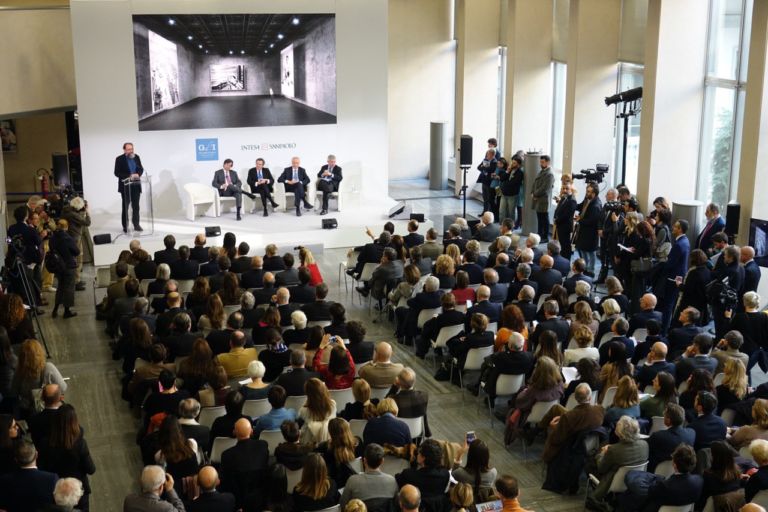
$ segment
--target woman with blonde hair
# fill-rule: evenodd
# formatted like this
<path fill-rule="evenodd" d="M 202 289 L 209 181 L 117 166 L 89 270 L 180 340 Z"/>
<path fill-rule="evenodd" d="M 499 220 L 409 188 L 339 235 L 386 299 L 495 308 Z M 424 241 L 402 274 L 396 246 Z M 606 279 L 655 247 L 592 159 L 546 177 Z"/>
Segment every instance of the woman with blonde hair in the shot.
<path fill-rule="evenodd" d="M 349 421 L 353 419 L 362 420 L 366 420 L 377 416 L 376 407 L 378 403 L 378 399 L 371 400 L 371 388 L 368 382 L 361 378 L 357 378 L 352 385 L 352 390 L 355 401 L 346 404 L 345 409 L 337 415 Z"/>
<path fill-rule="evenodd" d="M 461 251 L 458 245 L 454 244 L 449 244 L 445 250 L 445 254 L 451 259 L 453 263 L 455 268 L 457 268 L 462 265 Z"/>
<path fill-rule="evenodd" d="M 605 282 L 607 292 L 606 296 L 601 299 L 600 306 L 606 301 L 612 299 L 616 301 L 619 307 L 621 313 L 629 314 L 629 300 L 627 296 L 623 294 L 624 288 L 620 280 L 614 276 L 608 276 Z"/>
<path fill-rule="evenodd" d="M 603 336 L 607 333 L 611 332 L 612 326 L 614 321 L 621 316 L 621 310 L 617 301 L 612 298 L 609 298 L 601 303 L 603 314 L 600 321 L 595 339 L 599 343 Z"/>
<path fill-rule="evenodd" d="M 601 404 L 604 395 L 608 388 L 618 385 L 619 380 L 623 377 L 633 375 L 634 371 L 633 365 L 627 361 L 626 347 L 623 343 L 612 341 L 608 343 L 608 361 L 601 369 L 600 378 L 602 387 L 598 399 Z"/>
<path fill-rule="evenodd" d="M 594 317 L 592 308 L 588 302 L 583 300 L 579 300 L 573 304 L 573 316 L 571 320 L 570 337 L 573 338 L 577 329 L 581 326 L 587 327 L 591 331 L 593 338 L 597 333 L 599 326 L 598 320 Z M 580 281 L 576 284 L 581 283 L 584 281 Z"/>
<path fill-rule="evenodd" d="M 300 268 L 307 268 L 310 273 L 310 280 L 309 282 L 310 286 L 316 286 L 324 281 L 323 279 L 318 266 L 311 251 L 307 248 L 302 246 L 299 249 Z"/>
<path fill-rule="evenodd" d="M 326 464 L 322 456 L 316 453 L 310 453 L 305 460 L 300 481 L 293 490 L 293 510 L 305 512 L 315 511 L 329 508 L 337 504 L 339 500 L 338 489 L 333 479 L 329 478 Z"/>
<path fill-rule="evenodd" d="M 26 311 L 22 297 L 14 293 L 8 293 L 0 296 L 0 326 L 4 327 L 7 331 L 11 344 L 21 344 L 25 339 L 34 338 L 35 332 L 30 315 Z"/>
<path fill-rule="evenodd" d="M 613 403 L 606 411 L 603 424 L 609 427 L 619 420 L 622 416 L 628 416 L 635 419 L 640 417 L 641 411 L 639 404 L 639 395 L 636 383 L 631 376 L 626 375 L 619 379 Z"/>
<path fill-rule="evenodd" d="M 718 414 L 731 405 L 743 400 L 747 394 L 748 380 L 745 367 L 742 361 L 729 357 L 724 366 L 724 377 L 722 383 L 716 387 L 716 394 L 718 401 Z"/>
<path fill-rule="evenodd" d="M 438 257 L 435 263 L 435 270 L 433 274 L 439 281 L 439 289 L 453 289 L 456 284 L 456 280 L 454 276 L 456 266 L 454 261 L 447 253 L 439 256 Z"/>
<path fill-rule="evenodd" d="M 328 424 L 329 440 L 320 444 L 317 449 L 324 459 L 328 469 L 329 477 L 334 480 L 338 488 L 344 488 L 349 477 L 356 473 L 348 466 L 353 460 L 363 455 L 363 447 L 361 439 L 353 435 L 348 422 L 342 418 L 332 418 Z"/>
<path fill-rule="evenodd" d="M 573 331 L 572 336 L 578 348 L 569 348 L 564 351 L 563 366 L 575 366 L 582 358 L 586 358 L 598 361 L 600 356 L 598 348 L 594 347 L 594 338 L 593 333 L 587 325 L 577 325 L 575 331 Z"/>
<path fill-rule="evenodd" d="M 11 389 L 14 395 L 18 396 L 19 404 L 22 414 L 22 418 L 30 417 L 36 410 L 35 400 L 33 390 L 37 390 L 48 384 L 57 384 L 62 394 L 67 391 L 67 383 L 53 363 L 46 360 L 45 352 L 40 342 L 35 339 L 27 339 L 21 344 L 18 355 L 18 365 L 12 381 Z"/>
<path fill-rule="evenodd" d="M 223 303 L 221 297 L 217 294 L 211 294 L 207 300 L 204 314 L 199 318 L 197 326 L 204 336 L 206 336 L 213 330 L 223 329 L 226 321 L 226 316 Z"/>
<path fill-rule="evenodd" d="M 473 509 L 474 497 L 472 486 L 467 483 L 459 483 L 452 488 L 451 489 L 449 495 L 452 507 L 450 512 L 468 512 Z"/>
<path fill-rule="evenodd" d="M 301 432 L 301 440 L 302 444 L 316 444 L 329 440 L 328 425 L 330 419 L 336 416 L 336 403 L 331 397 L 325 384 L 319 378 L 311 378 L 305 384 L 306 403 L 298 410 L 298 417 L 304 421 L 304 425 Z"/>
<path fill-rule="evenodd" d="M 746 446 L 749 446 L 752 441 L 759 439 L 768 440 L 768 400 L 764 399 L 756 399 L 752 407 L 752 412 L 753 424 L 743 426 L 736 429 L 729 429 L 728 441 L 734 448 L 739 449 Z"/>

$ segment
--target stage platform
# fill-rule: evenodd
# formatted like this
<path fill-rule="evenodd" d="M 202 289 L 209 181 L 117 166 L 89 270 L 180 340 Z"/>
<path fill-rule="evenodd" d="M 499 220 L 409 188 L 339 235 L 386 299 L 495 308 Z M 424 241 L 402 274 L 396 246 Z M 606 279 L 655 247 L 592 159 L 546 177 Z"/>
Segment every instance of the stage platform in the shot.
<path fill-rule="evenodd" d="M 250 255 L 264 254 L 264 246 L 270 243 L 276 243 L 282 253 L 300 245 L 309 245 L 315 253 L 321 248 L 340 248 L 361 245 L 371 240 L 365 235 L 365 228 L 370 227 L 374 234 L 380 233 L 385 222 L 389 220 L 386 213 L 397 203 L 386 196 L 376 201 L 368 201 L 358 207 L 345 207 L 342 213 L 332 210 L 325 216 L 319 216 L 319 210 L 311 211 L 302 210 L 303 216 L 297 217 L 294 210 L 271 212 L 268 217 L 263 217 L 260 208 L 252 214 L 245 213 L 242 221 L 237 221 L 234 213 L 224 213 L 219 217 L 202 216 L 191 222 L 184 217 L 184 212 L 179 212 L 177 217 L 155 218 L 154 233 L 148 233 L 148 225 L 144 225 L 145 232 L 123 234 L 119 222 L 119 211 L 113 217 L 95 216 L 90 227 L 91 234 L 111 233 L 113 243 L 94 246 L 95 266 L 108 265 L 116 261 L 121 250 L 127 249 L 129 241 L 134 238 L 140 239 L 143 248 L 150 253 L 164 248 L 162 239 L 168 234 L 174 234 L 178 245 L 193 245 L 195 235 L 204 232 L 206 226 L 220 226 L 222 236 L 208 238 L 208 246 L 221 245 L 224 233 L 231 231 L 237 235 L 238 243 L 245 240 L 251 247 Z M 322 229 L 321 220 L 330 218 L 337 219 L 338 228 L 329 230 Z M 391 219 L 395 224 L 397 233 L 405 234 L 408 221 Z M 420 224 L 419 232 L 423 234 L 434 225 L 431 219 Z"/>

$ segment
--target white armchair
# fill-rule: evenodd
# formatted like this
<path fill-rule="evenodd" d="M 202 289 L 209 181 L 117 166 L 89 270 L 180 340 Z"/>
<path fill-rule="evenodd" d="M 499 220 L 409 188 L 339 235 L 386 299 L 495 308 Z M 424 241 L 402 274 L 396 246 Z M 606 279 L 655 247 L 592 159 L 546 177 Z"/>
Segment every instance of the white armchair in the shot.
<path fill-rule="evenodd" d="M 210 187 L 214 195 L 216 217 L 220 217 L 223 212 L 223 208 L 228 206 L 233 209 L 236 205 L 236 198 L 233 196 L 221 196 L 216 188 Z M 246 199 L 247 199 L 247 196 L 242 196 Z"/>
<path fill-rule="evenodd" d="M 214 189 L 208 186 L 198 183 L 188 183 L 184 185 L 184 189 L 187 196 L 186 213 L 186 218 L 193 222 L 197 216 L 197 206 L 208 206 L 203 215 L 217 217 L 218 213 L 217 203 L 218 195 Z"/>
<path fill-rule="evenodd" d="M 329 196 L 329 208 L 330 206 L 330 202 L 335 199 L 337 204 L 337 211 L 340 212 L 342 211 L 342 199 L 340 183 L 339 184 L 338 191 L 332 192 Z M 318 189 L 318 185 L 320 180 L 319 179 L 314 182 L 315 194 L 313 204 L 317 204 L 317 201 L 322 201 L 322 191 Z"/>
<path fill-rule="evenodd" d="M 275 183 L 273 196 L 275 201 L 279 204 L 280 209 L 284 212 L 294 208 L 294 193 L 286 191 L 284 183 Z M 315 187 L 313 182 L 310 183 L 305 190 L 305 196 L 308 202 L 315 197 Z M 288 203 L 290 198 L 290 204 Z"/>

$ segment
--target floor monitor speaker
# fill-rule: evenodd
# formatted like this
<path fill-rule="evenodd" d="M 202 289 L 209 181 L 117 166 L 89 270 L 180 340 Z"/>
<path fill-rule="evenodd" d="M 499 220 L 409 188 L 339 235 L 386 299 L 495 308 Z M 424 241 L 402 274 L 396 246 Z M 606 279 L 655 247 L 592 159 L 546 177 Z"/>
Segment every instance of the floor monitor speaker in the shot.
<path fill-rule="evenodd" d="M 213 237 L 220 236 L 221 234 L 221 230 L 220 226 L 206 226 L 205 229 L 205 233 L 206 237 Z"/>
<path fill-rule="evenodd" d="M 94 235 L 93 237 L 93 241 L 94 245 L 101 245 L 113 243 L 112 242 L 111 234 L 107 233 L 108 234 L 102 234 Z"/>
<path fill-rule="evenodd" d="M 322 229 L 335 229 L 338 227 L 338 223 L 336 219 L 334 218 L 328 218 L 326 219 L 322 219 Z"/>

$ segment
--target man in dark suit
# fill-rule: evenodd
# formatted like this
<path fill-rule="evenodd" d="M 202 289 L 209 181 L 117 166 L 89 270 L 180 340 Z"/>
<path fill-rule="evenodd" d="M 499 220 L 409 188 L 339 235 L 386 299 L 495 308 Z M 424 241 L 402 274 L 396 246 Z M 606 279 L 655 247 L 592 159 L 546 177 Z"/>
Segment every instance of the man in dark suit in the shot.
<path fill-rule="evenodd" d="M 618 317 L 613 322 L 611 326 L 611 331 L 614 335 L 607 342 L 600 345 L 599 350 L 600 358 L 599 362 L 601 366 L 606 364 L 608 361 L 609 355 L 608 353 L 611 342 L 614 342 L 623 344 L 626 350 L 627 357 L 630 358 L 634 355 L 635 345 L 634 341 L 626 336 L 629 325 L 628 321 L 622 317 Z"/>
<path fill-rule="evenodd" d="M 267 443 L 262 440 L 252 439 L 253 430 L 250 419 L 242 418 L 235 423 L 234 432 L 237 442 L 235 446 L 224 451 L 221 459 L 222 489 L 235 495 L 238 505 L 241 506 L 246 502 L 248 497 L 258 492 L 263 488 L 269 460 L 269 451 Z"/>
<path fill-rule="evenodd" d="M 301 309 L 305 314 L 308 321 L 322 321 L 331 319 L 330 311 L 331 301 L 325 301 L 328 293 L 328 286 L 324 283 L 320 283 L 315 288 L 315 301 L 303 305 Z"/>
<path fill-rule="evenodd" d="M 252 293 L 253 293 L 256 305 L 271 304 L 272 298 L 276 291 L 274 275 L 270 272 L 265 272 L 263 275 L 262 286 L 253 290 Z"/>
<path fill-rule="evenodd" d="M 547 244 L 547 254 L 551 256 L 553 260 L 553 268 L 559 271 L 563 277 L 566 277 L 570 271 L 571 265 L 569 260 L 561 255 L 561 243 L 557 240 L 550 240 Z"/>
<path fill-rule="evenodd" d="M 200 495 L 186 506 L 187 512 L 235 512 L 236 508 L 236 501 L 233 494 L 226 492 L 220 492 L 216 489 L 220 482 L 217 471 L 214 467 L 209 465 L 200 469 L 197 477 L 197 481 L 200 488 Z"/>
<path fill-rule="evenodd" d="M 249 348 L 253 346 L 252 336 L 245 331 L 245 319 L 242 312 L 237 311 L 230 314 L 227 319 L 226 326 L 222 329 L 216 329 L 211 331 L 206 338 L 214 357 L 219 354 L 225 353 L 230 351 L 230 340 L 234 331 L 241 331 L 245 337 L 245 342 L 244 347 Z"/>
<path fill-rule="evenodd" d="M 365 282 L 363 286 L 354 288 L 366 298 L 370 292 L 374 298 L 378 300 L 385 298 L 386 289 L 394 289 L 398 280 L 401 280 L 403 276 L 403 268 L 402 263 L 397 257 L 395 250 L 390 247 L 386 247 L 383 252 L 380 264 L 373 272 L 369 281 Z"/>
<path fill-rule="evenodd" d="M 530 337 L 530 341 L 532 349 L 536 349 L 539 336 L 546 330 L 553 331 L 556 335 L 559 342 L 566 346 L 568 339 L 570 328 L 569 324 L 565 319 L 558 317 L 559 307 L 556 301 L 552 300 L 548 300 L 542 305 L 545 320 L 539 322 L 534 331 Z"/>
<path fill-rule="evenodd" d="M 657 308 L 662 312 L 662 332 L 667 333 L 677 300 L 678 288 L 686 274 L 688 269 L 688 262 L 690 251 L 690 244 L 686 234 L 689 227 L 687 220 L 682 219 L 675 222 L 672 227 L 672 236 L 674 240 L 667 260 L 662 267 L 661 274 L 664 279 L 664 294 Z"/>
<path fill-rule="evenodd" d="M 410 430 L 407 424 L 401 421 L 391 412 L 388 411 L 368 420 L 364 428 L 363 435 L 363 444 L 367 446 L 373 444 L 390 444 L 394 446 L 406 446 L 412 442 Z"/>
<path fill-rule="evenodd" d="M 240 279 L 240 286 L 244 289 L 249 289 L 261 287 L 263 283 L 264 272 L 263 268 L 263 258 L 259 255 L 250 258 L 251 262 L 250 268 L 243 272 Z"/>
<path fill-rule="evenodd" d="M 413 219 L 408 222 L 407 228 L 408 234 L 403 237 L 404 239 L 405 247 L 408 249 L 418 246 L 422 245 L 424 242 L 424 236 L 417 233 L 419 226 L 419 222 Z"/>
<path fill-rule="evenodd" d="M 746 292 L 756 292 L 758 287 L 761 275 L 760 267 L 754 260 L 755 252 L 753 248 L 749 246 L 743 246 L 740 250 L 740 261 L 744 269 L 744 281 L 739 294 L 741 298 Z"/>
<path fill-rule="evenodd" d="M 320 374 L 316 372 L 307 370 L 305 366 L 306 362 L 306 354 L 304 350 L 298 349 L 291 351 L 290 362 L 291 366 L 291 370 L 280 375 L 274 383 L 284 388 L 287 396 L 301 396 L 305 395 L 304 385 L 310 378 L 321 378 Z"/>
<path fill-rule="evenodd" d="M 263 257 L 263 264 L 262 268 L 266 271 L 274 272 L 281 271 L 285 269 L 283 258 L 278 253 L 278 247 L 274 244 L 268 244 L 265 248 L 265 253 Z"/>
<path fill-rule="evenodd" d="M 465 314 L 455 309 L 456 303 L 454 295 L 450 292 L 445 294 L 441 298 L 441 305 L 442 309 L 441 313 L 425 322 L 422 329 L 422 333 L 416 344 L 416 357 L 424 358 L 430 347 L 430 341 L 436 341 L 442 328 L 457 325 L 464 325 Z"/>
<path fill-rule="evenodd" d="M 192 324 L 196 321 L 191 311 L 187 311 L 181 307 L 181 295 L 177 292 L 172 292 L 166 295 L 166 301 L 168 308 L 162 314 L 158 315 L 156 323 L 156 335 L 160 338 L 168 336 L 171 330 L 171 326 L 176 315 L 183 312 L 189 314 Z"/>
<path fill-rule="evenodd" d="M 683 426 L 685 419 L 685 411 L 680 405 L 673 403 L 669 403 L 666 407 L 664 414 L 664 423 L 667 429 L 658 431 L 652 434 L 648 439 L 649 449 L 649 458 L 648 471 L 653 473 L 659 463 L 670 459 L 672 453 L 677 446 L 681 444 L 694 445 L 696 435 L 694 430 Z"/>
<path fill-rule="evenodd" d="M 209 446 L 210 440 L 210 428 L 197 422 L 196 419 L 200 413 L 201 406 L 199 402 L 193 398 L 187 398 L 180 401 L 178 409 L 179 419 L 179 423 L 183 433 L 187 439 L 193 439 L 197 442 L 198 446 L 204 449 Z"/>
<path fill-rule="evenodd" d="M 720 214 L 719 206 L 711 202 L 705 209 L 705 215 L 707 219 L 707 222 L 705 226 L 696 238 L 695 248 L 703 250 L 708 256 L 712 256 L 712 237 L 715 233 L 722 232 L 725 228 L 725 220 Z"/>
<path fill-rule="evenodd" d="M 424 429 L 426 437 L 430 437 L 431 433 L 428 422 L 427 417 L 428 396 L 427 391 L 414 390 L 416 375 L 412 368 L 405 367 L 397 377 L 388 397 L 393 399 L 396 403 L 398 407 L 398 417 L 403 418 L 413 418 L 424 417 Z"/>
<path fill-rule="evenodd" d="M 639 390 L 642 392 L 647 386 L 651 385 L 654 379 L 658 373 L 663 371 L 675 376 L 676 370 L 674 363 L 666 361 L 667 351 L 667 346 L 662 342 L 654 342 L 646 358 L 646 363 L 636 368 L 635 377 L 637 381 Z"/>
<path fill-rule="evenodd" d="M 540 262 L 540 268 L 536 273 L 532 274 L 531 279 L 537 283 L 539 296 L 549 294 L 551 291 L 554 285 L 563 283 L 563 275 L 557 270 L 553 268 L 554 261 L 552 257 L 548 255 L 542 255 Z"/>
<path fill-rule="evenodd" d="M 485 377 L 484 391 L 488 394 L 491 408 L 493 408 L 496 395 L 496 386 L 498 378 L 501 374 L 508 375 L 526 375 L 526 380 L 533 370 L 535 360 L 532 352 L 523 350 L 525 341 L 523 337 L 518 333 L 512 333 L 508 342 L 505 348 L 491 356 L 492 367 Z"/>
<path fill-rule="evenodd" d="M 134 147 L 132 143 L 127 142 L 123 144 L 123 154 L 118 156 L 115 161 L 114 174 L 118 179 L 118 191 L 122 197 L 122 212 L 121 217 L 123 232 L 127 234 L 128 218 L 127 216 L 129 205 L 132 210 L 132 222 L 135 231 L 142 231 L 139 221 L 140 215 L 140 198 L 142 190 L 140 179 L 144 171 L 140 157 L 134 153 Z M 130 182 L 124 183 L 126 179 Z"/>
<path fill-rule="evenodd" d="M 549 234 L 549 212 L 552 202 L 552 193 L 555 177 L 550 164 L 550 157 L 547 155 L 542 155 L 540 161 L 541 170 L 537 173 L 534 181 L 531 187 L 530 192 L 533 202 L 532 207 L 535 209 L 537 217 L 537 232 L 542 242 L 547 243 Z"/>
<path fill-rule="evenodd" d="M 50 430 L 58 414 L 58 410 L 63 403 L 64 397 L 58 384 L 48 384 L 42 387 L 42 398 L 44 405 L 44 409 L 27 420 L 27 423 L 34 443 L 39 446 L 48 441 Z"/>
<path fill-rule="evenodd" d="M 506 300 L 508 292 L 508 285 L 503 285 L 499 283 L 499 276 L 495 269 L 487 268 L 483 272 L 483 280 L 484 286 L 488 288 L 489 296 L 490 301 L 501 306 Z M 492 322 L 494 320 L 488 320 Z"/>
<path fill-rule="evenodd" d="M 584 259 L 579 258 L 573 261 L 572 268 L 573 274 L 564 280 L 564 286 L 570 295 L 571 294 L 575 293 L 575 287 L 576 281 L 586 281 L 591 287 L 593 283 L 593 278 L 583 273 L 586 271 L 586 264 Z"/>
<path fill-rule="evenodd" d="M 675 359 L 689 347 L 694 338 L 702 331 L 697 325 L 700 317 L 700 313 L 696 308 L 688 307 L 683 310 L 679 316 L 679 321 L 683 326 L 669 330 L 668 338 L 670 358 Z"/>
<path fill-rule="evenodd" d="M 718 360 L 710 356 L 713 342 L 712 338 L 709 334 L 701 333 L 694 338 L 692 344 L 688 347 L 683 355 L 676 364 L 676 381 L 678 385 L 687 379 L 695 369 L 705 369 L 713 376 L 718 365 Z"/>
<path fill-rule="evenodd" d="M 464 252 L 466 248 L 467 240 L 461 237 L 461 227 L 457 224 L 451 224 L 449 227 L 443 240 L 443 245 L 444 249 L 453 244 L 458 246 L 461 253 L 465 253 Z"/>
<path fill-rule="evenodd" d="M 199 275 L 204 277 L 208 277 L 214 275 L 219 271 L 218 262 L 219 253 L 218 249 L 214 247 L 210 247 L 208 250 L 208 259 L 206 263 L 200 265 L 199 270 Z"/>
<path fill-rule="evenodd" d="M 424 284 L 422 292 L 416 294 L 407 300 L 407 306 L 408 306 L 405 324 L 405 334 L 408 338 L 412 338 L 416 336 L 418 329 L 417 325 L 420 312 L 426 309 L 434 309 L 440 307 L 441 303 L 441 293 L 439 290 L 439 279 L 434 276 L 428 276 Z"/>
<path fill-rule="evenodd" d="M 712 279 L 718 281 L 725 283 L 732 288 L 738 293 L 743 288 L 745 281 L 745 268 L 739 265 L 740 257 L 740 251 L 738 247 L 734 246 L 729 246 L 724 249 L 722 258 L 725 266 L 719 271 L 716 270 L 712 272 Z M 717 338 L 722 338 L 727 331 L 730 323 L 730 318 L 726 317 L 726 312 L 730 307 L 723 304 L 718 300 L 712 301 L 712 314 L 715 324 L 715 331 Z"/>
<path fill-rule="evenodd" d="M 199 270 L 199 266 L 198 262 L 190 259 L 190 251 L 189 246 L 183 245 L 178 250 L 179 259 L 170 264 L 171 273 L 171 277 L 176 280 L 193 280 L 198 276 Z"/>
<path fill-rule="evenodd" d="M 548 463 L 554 459 L 562 448 L 570 446 L 575 438 L 582 432 L 594 429 L 602 425 L 604 418 L 604 410 L 600 405 L 590 405 L 592 391 L 588 383 L 581 383 L 576 387 L 574 394 L 578 405 L 573 409 L 555 417 L 550 424 L 550 431 L 547 437 L 542 455 L 542 460 Z"/>
<path fill-rule="evenodd" d="M 506 252 L 496 253 L 493 269 L 496 271 L 499 278 L 499 283 L 503 283 L 510 284 L 515 278 L 515 270 L 509 267 L 509 257 Z"/>
<path fill-rule="evenodd" d="M 535 294 L 534 289 L 530 286 L 523 286 L 520 291 L 516 300 L 514 303 L 519 307 L 522 312 L 526 322 L 532 322 L 536 319 L 537 313 L 537 305 L 533 301 Z"/>
<path fill-rule="evenodd" d="M 200 233 L 195 236 L 194 243 L 194 247 L 190 251 L 190 260 L 196 261 L 199 265 L 205 263 L 209 261 L 208 252 L 208 248 L 204 246 L 206 246 L 207 239 L 203 233 Z"/>
<path fill-rule="evenodd" d="M 700 391 L 697 395 L 695 399 L 694 405 L 697 416 L 694 420 L 689 423 L 689 427 L 694 430 L 696 434 L 696 438 L 694 447 L 697 451 L 701 449 L 710 447 L 711 442 L 719 440 L 724 440 L 726 436 L 726 425 L 723 419 L 716 415 L 717 403 L 717 397 L 712 393 L 705 391 Z"/>
<path fill-rule="evenodd" d="M 255 167 L 249 169 L 246 181 L 250 188 L 252 194 L 259 194 L 263 207 L 263 216 L 268 216 L 267 205 L 268 200 L 273 208 L 273 209 L 279 206 L 274 200 L 272 196 L 274 183 L 274 180 L 269 169 L 264 167 L 265 161 L 263 158 L 257 158 L 255 162 Z"/>
<path fill-rule="evenodd" d="M 480 284 L 483 280 L 483 267 L 477 263 L 478 254 L 469 250 L 464 253 L 464 264 L 458 267 L 455 271 L 465 271 L 468 275 L 470 284 Z"/>
<path fill-rule="evenodd" d="M 242 190 L 242 183 L 238 176 L 236 171 L 232 170 L 233 164 L 233 160 L 228 158 L 223 161 L 223 168 L 215 171 L 212 182 L 212 186 L 218 191 L 219 196 L 226 197 L 235 197 L 236 203 L 236 218 L 239 222 L 241 219 L 242 195 L 244 194 L 254 200 L 255 195 Z"/>
<path fill-rule="evenodd" d="M 639 300 L 640 311 L 631 317 L 629 324 L 629 330 L 627 335 L 631 337 L 636 329 L 646 329 L 646 323 L 650 320 L 662 321 L 662 316 L 661 312 L 655 310 L 657 303 L 656 296 L 651 293 L 646 293 Z"/>
<path fill-rule="evenodd" d="M 167 336 L 162 337 L 159 341 L 167 347 L 169 356 L 169 360 L 173 361 L 177 357 L 185 357 L 191 354 L 194 343 L 200 336 L 191 332 L 192 324 L 189 314 L 185 312 L 180 312 L 175 315 L 172 320 L 172 329 Z"/>
<path fill-rule="evenodd" d="M 37 510 L 44 505 L 54 503 L 53 491 L 58 478 L 56 474 L 37 469 L 37 452 L 34 445 L 28 441 L 22 441 L 16 445 L 14 452 L 15 460 L 18 468 L 0 477 L 0 508 L 9 512 L 20 512 Z"/>
<path fill-rule="evenodd" d="M 245 242 L 242 242 L 238 245 L 237 256 L 232 262 L 231 271 L 238 274 L 242 274 L 251 269 L 252 259 L 248 254 L 250 250 L 250 246 Z"/>
<path fill-rule="evenodd" d="M 288 252 L 283 255 L 283 259 L 285 270 L 277 273 L 275 277 L 277 286 L 292 286 L 298 284 L 299 280 L 298 276 L 298 272 L 296 268 L 294 268 L 295 259 L 292 253 Z"/>
<path fill-rule="evenodd" d="M 328 199 L 330 194 L 339 190 L 339 184 L 343 179 L 341 167 L 336 165 L 336 156 L 331 154 L 327 159 L 327 164 L 323 165 L 317 175 L 318 180 L 317 189 L 322 192 L 322 208 L 321 215 L 327 214 L 328 208 Z"/>
<path fill-rule="evenodd" d="M 279 287 L 276 292 L 276 301 L 275 305 L 277 308 L 280 315 L 280 326 L 285 327 L 292 325 L 291 314 L 295 311 L 299 309 L 299 305 L 295 303 L 290 302 L 290 293 L 287 287 Z"/>
<path fill-rule="evenodd" d="M 300 159 L 294 156 L 291 161 L 291 166 L 285 168 L 281 176 L 278 178 L 278 182 L 283 183 L 285 187 L 285 191 L 294 193 L 296 214 L 298 216 L 302 215 L 300 207 L 303 201 L 305 209 L 311 210 L 313 207 L 307 200 L 305 196 L 306 189 L 311 182 L 304 168 L 300 167 Z"/>
<path fill-rule="evenodd" d="M 291 300 L 293 303 L 300 304 L 306 304 L 315 300 L 316 294 L 315 287 L 309 285 L 311 277 L 309 270 L 304 267 L 298 268 L 298 274 L 299 284 L 289 288 Z"/>
<path fill-rule="evenodd" d="M 515 280 L 510 283 L 507 299 L 508 303 L 518 299 L 519 292 L 526 285 L 531 287 L 534 292 L 534 297 L 536 296 L 538 288 L 538 283 L 530 279 L 531 273 L 531 269 L 529 265 L 524 263 L 521 263 L 517 265 L 515 273 Z"/>
<path fill-rule="evenodd" d="M 355 268 L 347 271 L 347 273 L 356 278 L 359 278 L 366 263 L 373 263 L 380 264 L 384 250 L 391 242 L 391 236 L 389 232 L 383 230 L 378 239 L 363 246 L 358 255 L 357 262 Z"/>
<path fill-rule="evenodd" d="M 476 313 L 484 314 L 488 319 L 488 323 L 498 323 L 501 314 L 502 304 L 490 301 L 490 288 L 484 284 L 477 288 L 476 297 L 477 302 L 470 308 L 467 311 L 465 317 L 465 332 L 470 334 L 471 330 L 470 324 L 472 316 Z"/>
<path fill-rule="evenodd" d="M 165 249 L 154 252 L 154 262 L 158 265 L 165 263 L 169 265 L 174 262 L 180 259 L 179 252 L 175 247 L 176 241 L 174 235 L 168 234 L 163 239 Z"/>

